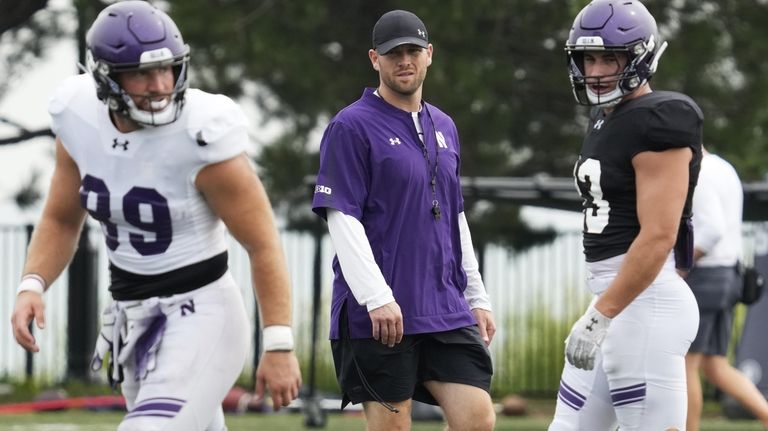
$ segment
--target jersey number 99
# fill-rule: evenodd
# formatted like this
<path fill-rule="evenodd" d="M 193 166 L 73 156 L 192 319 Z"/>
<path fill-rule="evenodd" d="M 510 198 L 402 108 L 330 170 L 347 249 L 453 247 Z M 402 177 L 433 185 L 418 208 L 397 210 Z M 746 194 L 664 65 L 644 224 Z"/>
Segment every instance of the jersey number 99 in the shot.
<path fill-rule="evenodd" d="M 137 252 L 143 256 L 155 255 L 164 253 L 170 245 L 172 238 L 172 226 L 168 201 L 155 189 L 139 187 L 133 187 L 123 196 L 122 203 L 123 214 L 126 222 L 143 231 L 154 234 L 154 240 L 148 240 L 145 235 L 129 232 L 128 236 L 130 244 Z M 117 225 L 111 221 L 110 191 L 102 179 L 86 174 L 82 181 L 82 186 L 80 194 L 81 204 L 95 219 L 101 222 L 105 230 L 106 244 L 110 250 L 115 251 L 120 245 Z M 142 220 L 140 209 L 141 205 L 148 206 L 151 211 L 151 221 Z M 95 208 L 88 208 L 88 198 L 90 193 L 96 193 Z"/>

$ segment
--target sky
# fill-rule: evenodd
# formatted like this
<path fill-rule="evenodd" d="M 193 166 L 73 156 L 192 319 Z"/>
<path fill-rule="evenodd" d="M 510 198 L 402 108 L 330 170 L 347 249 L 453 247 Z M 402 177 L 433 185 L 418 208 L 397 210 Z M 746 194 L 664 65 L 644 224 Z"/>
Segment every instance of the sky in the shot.
<path fill-rule="evenodd" d="M 8 119 L 30 130 L 48 127 L 50 123 L 47 111 L 48 98 L 59 83 L 67 77 L 76 73 L 77 47 L 73 40 L 63 40 L 48 48 L 44 61 L 39 62 L 0 99 L 0 117 Z M 28 183 L 36 171 L 40 173 L 37 187 L 41 190 L 47 189 L 53 167 L 53 139 L 46 137 L 41 137 L 23 143 L 0 146 L 0 225 L 24 223 L 35 221 L 40 208 L 33 208 L 26 212 L 19 210 L 13 199 L 14 195 L 24 183 Z M 14 136 L 14 129 L 6 125 L 0 124 L 0 137 Z"/>

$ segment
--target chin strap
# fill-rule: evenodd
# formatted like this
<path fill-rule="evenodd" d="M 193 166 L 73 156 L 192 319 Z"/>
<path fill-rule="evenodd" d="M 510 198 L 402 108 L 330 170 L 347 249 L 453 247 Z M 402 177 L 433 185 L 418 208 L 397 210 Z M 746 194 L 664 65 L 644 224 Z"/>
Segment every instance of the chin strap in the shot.
<path fill-rule="evenodd" d="M 162 111 L 155 112 L 142 110 L 137 107 L 132 99 L 127 93 L 123 93 L 123 100 L 127 106 L 126 113 L 127 116 L 134 121 L 140 124 L 148 126 L 159 126 L 169 124 L 173 122 L 178 118 L 181 107 L 181 103 L 172 99 Z"/>
<path fill-rule="evenodd" d="M 615 89 L 609 93 L 603 96 L 599 95 L 595 93 L 588 87 L 585 89 L 591 106 L 604 107 L 602 108 L 614 106 L 620 102 L 622 97 L 626 94 L 617 86 Z"/>

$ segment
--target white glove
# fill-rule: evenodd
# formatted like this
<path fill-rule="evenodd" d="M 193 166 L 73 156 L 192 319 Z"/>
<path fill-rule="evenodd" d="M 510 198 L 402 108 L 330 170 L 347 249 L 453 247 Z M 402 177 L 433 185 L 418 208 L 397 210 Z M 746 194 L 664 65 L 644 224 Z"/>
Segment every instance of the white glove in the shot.
<path fill-rule="evenodd" d="M 597 351 L 607 333 L 608 328 L 612 320 L 601 313 L 590 304 L 584 315 L 574 324 L 569 335 L 565 340 L 566 348 L 566 357 L 569 363 L 578 368 L 588 370 L 594 369 L 594 362 Z"/>
<path fill-rule="evenodd" d="M 108 378 L 110 385 L 114 388 L 123 380 L 122 367 L 116 361 L 116 357 L 119 353 L 119 349 L 121 345 L 121 329 L 125 321 L 125 316 L 123 312 L 119 310 L 115 303 L 111 303 L 102 311 L 101 328 L 96 344 L 91 363 L 91 369 L 96 372 L 103 367 L 104 361 L 109 353 L 109 358 L 107 362 L 108 370 Z"/>
<path fill-rule="evenodd" d="M 115 330 L 116 316 L 117 312 L 115 307 L 111 304 L 103 310 L 101 318 L 101 326 L 100 333 L 97 339 L 91 363 L 91 369 L 94 371 L 98 371 L 103 367 L 103 363 L 107 356 L 107 354 L 112 352 Z M 110 361 L 112 361 L 113 357 L 110 357 Z"/>

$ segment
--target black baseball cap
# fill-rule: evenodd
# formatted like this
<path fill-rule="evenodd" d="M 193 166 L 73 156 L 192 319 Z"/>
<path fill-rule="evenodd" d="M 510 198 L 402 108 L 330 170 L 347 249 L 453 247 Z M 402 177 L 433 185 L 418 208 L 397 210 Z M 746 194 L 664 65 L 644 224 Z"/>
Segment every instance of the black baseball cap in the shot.
<path fill-rule="evenodd" d="M 393 10 L 382 15 L 374 26 L 373 31 L 373 47 L 379 55 L 385 54 L 397 46 L 405 44 L 413 44 L 427 49 L 428 43 L 428 35 L 424 23 L 414 14 L 408 11 L 402 10 Z"/>

